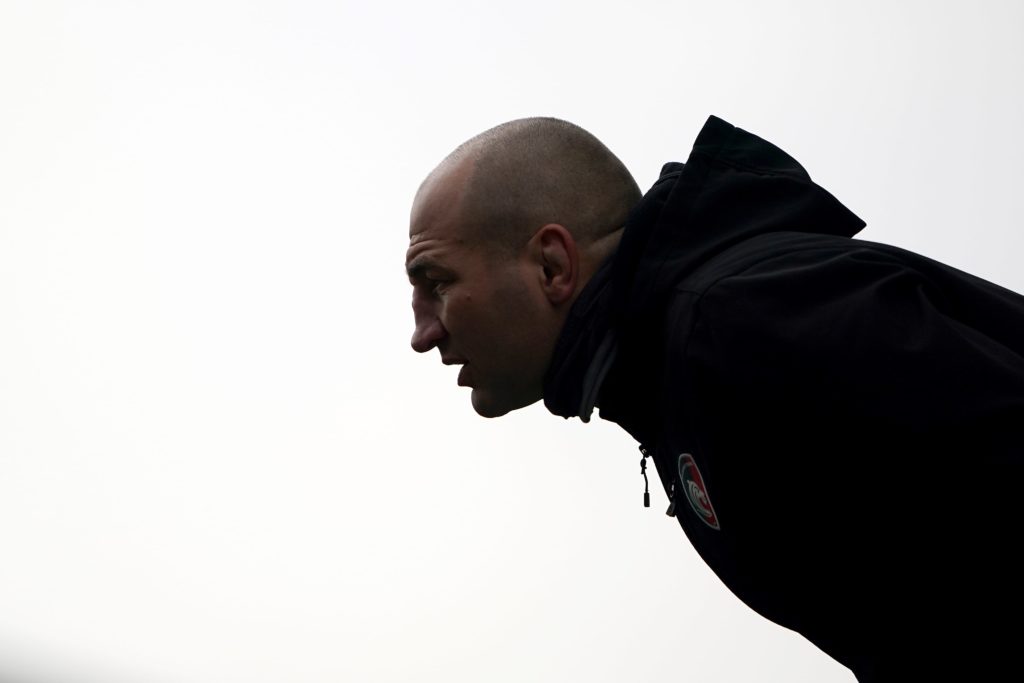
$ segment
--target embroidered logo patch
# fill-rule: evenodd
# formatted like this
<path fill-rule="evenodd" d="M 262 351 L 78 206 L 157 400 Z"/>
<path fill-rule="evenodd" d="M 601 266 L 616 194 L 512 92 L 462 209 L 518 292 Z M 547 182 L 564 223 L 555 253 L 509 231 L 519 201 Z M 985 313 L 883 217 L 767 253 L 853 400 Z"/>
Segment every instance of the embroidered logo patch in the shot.
<path fill-rule="evenodd" d="M 701 474 L 692 455 L 688 453 L 682 453 L 678 459 L 678 471 L 683 490 L 691 506 L 701 520 L 713 529 L 720 530 L 720 526 Z"/>

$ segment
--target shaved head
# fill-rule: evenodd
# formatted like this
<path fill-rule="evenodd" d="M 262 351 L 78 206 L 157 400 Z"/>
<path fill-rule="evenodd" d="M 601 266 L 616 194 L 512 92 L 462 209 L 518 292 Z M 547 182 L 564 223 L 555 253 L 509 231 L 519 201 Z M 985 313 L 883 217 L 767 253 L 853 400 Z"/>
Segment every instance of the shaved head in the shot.
<path fill-rule="evenodd" d="M 500 254 L 512 255 L 522 248 L 537 229 L 552 222 L 564 226 L 584 250 L 621 229 L 630 210 L 643 198 L 639 188 L 624 164 L 597 138 L 575 124 L 554 118 L 538 117 L 513 120 L 482 132 L 456 148 L 431 174 L 420 189 L 421 194 L 438 176 L 458 176 L 460 183 L 460 211 L 466 239 L 495 247 Z"/>
<path fill-rule="evenodd" d="M 527 118 L 509 122 L 483 132 L 459 146 L 424 180 L 412 204 L 406 270 L 413 288 L 414 330 L 410 345 L 419 353 L 437 349 L 444 364 L 462 366 L 457 382 L 471 388 L 474 409 L 482 416 L 495 417 L 538 401 L 543 397 L 544 379 L 555 345 L 576 298 L 603 262 L 615 251 L 630 210 L 643 198 L 635 182 L 622 163 L 594 136 L 570 123 L 552 118 Z"/>

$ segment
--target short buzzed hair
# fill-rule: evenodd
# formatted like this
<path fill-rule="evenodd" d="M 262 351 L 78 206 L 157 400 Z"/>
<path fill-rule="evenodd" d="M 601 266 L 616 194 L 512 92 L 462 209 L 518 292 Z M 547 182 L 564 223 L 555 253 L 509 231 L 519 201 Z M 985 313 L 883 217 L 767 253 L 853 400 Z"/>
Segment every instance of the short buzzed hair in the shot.
<path fill-rule="evenodd" d="M 562 224 L 579 243 L 586 245 L 622 228 L 631 209 L 643 198 L 638 186 L 623 163 L 595 136 L 573 123 L 551 117 L 535 117 L 509 121 L 478 134 L 458 147 L 440 164 L 439 169 L 470 159 L 473 165 L 463 197 L 464 219 L 470 234 L 492 244 L 505 254 L 516 254 L 538 228 L 550 223 Z"/>

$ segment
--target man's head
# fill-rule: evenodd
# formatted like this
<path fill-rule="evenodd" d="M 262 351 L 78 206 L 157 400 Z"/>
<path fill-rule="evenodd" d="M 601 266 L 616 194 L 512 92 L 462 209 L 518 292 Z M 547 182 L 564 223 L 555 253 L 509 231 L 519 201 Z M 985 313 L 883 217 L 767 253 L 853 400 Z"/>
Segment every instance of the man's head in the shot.
<path fill-rule="evenodd" d="M 480 415 L 494 418 L 542 399 L 544 375 L 570 307 L 595 270 L 616 247 L 629 211 L 641 198 L 640 190 L 624 165 L 595 137 L 571 123 L 550 118 L 529 118 L 505 123 L 482 133 L 459 146 L 424 180 L 413 202 L 406 267 L 413 286 L 414 332 L 411 346 L 420 353 L 437 347 L 445 364 L 463 364 L 458 384 L 472 387 L 472 405 Z"/>

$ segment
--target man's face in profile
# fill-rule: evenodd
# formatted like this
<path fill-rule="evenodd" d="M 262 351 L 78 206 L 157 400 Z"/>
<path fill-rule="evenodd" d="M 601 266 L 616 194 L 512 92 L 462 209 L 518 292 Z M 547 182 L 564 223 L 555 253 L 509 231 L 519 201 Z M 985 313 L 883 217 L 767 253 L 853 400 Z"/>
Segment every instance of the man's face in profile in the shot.
<path fill-rule="evenodd" d="M 430 176 L 414 200 L 410 223 L 410 243 L 405 263 L 413 289 L 412 302 L 416 327 L 411 340 L 413 349 L 421 353 L 437 348 L 444 364 L 462 365 L 457 384 L 472 387 L 472 405 L 479 415 L 494 418 L 540 399 L 544 367 L 535 347 L 536 323 L 528 260 L 500 254 L 494 247 L 482 243 L 478 233 L 462 223 L 464 190 L 469 162 Z"/>

